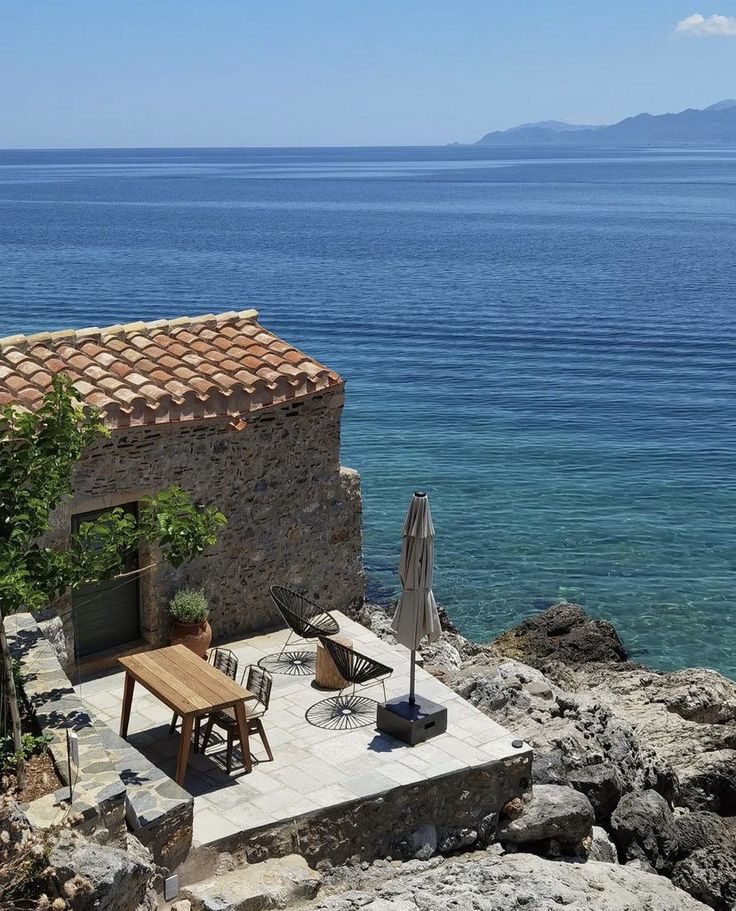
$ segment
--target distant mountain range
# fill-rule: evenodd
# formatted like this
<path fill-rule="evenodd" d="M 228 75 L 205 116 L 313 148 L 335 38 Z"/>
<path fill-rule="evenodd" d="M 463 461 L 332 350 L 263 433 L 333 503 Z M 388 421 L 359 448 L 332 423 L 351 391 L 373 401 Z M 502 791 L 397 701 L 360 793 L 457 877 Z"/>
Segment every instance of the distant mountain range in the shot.
<path fill-rule="evenodd" d="M 621 145 L 663 143 L 736 143 L 736 99 L 727 99 L 703 109 L 688 109 L 675 114 L 652 115 L 644 113 L 627 118 L 615 124 L 598 126 L 569 124 L 561 121 L 552 120 L 523 124 L 504 131 L 497 131 L 486 134 L 475 144 L 488 145 Z"/>

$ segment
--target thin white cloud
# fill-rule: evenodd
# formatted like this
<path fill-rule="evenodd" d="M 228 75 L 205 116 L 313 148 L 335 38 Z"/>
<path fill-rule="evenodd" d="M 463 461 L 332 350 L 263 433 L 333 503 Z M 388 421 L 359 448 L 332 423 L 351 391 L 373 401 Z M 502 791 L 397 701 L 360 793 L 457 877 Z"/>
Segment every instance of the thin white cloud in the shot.
<path fill-rule="evenodd" d="M 710 37 L 714 36 L 727 37 L 736 37 L 736 17 L 732 17 L 715 14 L 705 17 L 699 12 L 683 19 L 677 23 L 674 31 L 678 34 L 701 37 Z"/>

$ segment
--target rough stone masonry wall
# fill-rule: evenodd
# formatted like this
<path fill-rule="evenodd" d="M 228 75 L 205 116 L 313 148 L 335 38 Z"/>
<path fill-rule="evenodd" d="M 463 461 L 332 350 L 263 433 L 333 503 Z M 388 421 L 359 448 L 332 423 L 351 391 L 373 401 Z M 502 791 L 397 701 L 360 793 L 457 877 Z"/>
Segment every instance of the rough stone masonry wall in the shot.
<path fill-rule="evenodd" d="M 276 825 L 234 834 L 207 846 L 203 851 L 229 851 L 246 863 L 257 863 L 269 857 L 281 857 L 294 853 L 304 856 L 312 867 L 324 859 L 335 866 L 352 860 L 369 861 L 389 856 L 406 859 L 415 855 L 418 848 L 427 843 L 433 845 L 430 852 L 451 853 L 462 848 L 485 847 L 494 840 L 501 808 L 508 801 L 529 792 L 531 780 L 531 751 L 527 750 L 518 756 L 471 769 L 461 769 L 444 776 L 412 785 L 398 786 L 380 795 L 343 804 Z"/>
<path fill-rule="evenodd" d="M 67 730 L 76 732 L 79 743 L 79 768 L 72 771 L 74 787 L 71 809 L 82 818 L 77 827 L 86 834 L 96 833 L 103 842 L 125 847 L 126 819 L 140 842 L 147 847 L 158 864 L 172 869 L 185 857 L 191 845 L 193 821 L 193 799 L 187 792 L 98 719 L 74 689 L 51 646 L 30 613 L 7 616 L 5 622 L 11 653 L 18 662 L 21 693 L 43 733 L 51 735 L 49 749 L 60 778 L 69 785 L 66 737 Z M 41 797 L 24 808 L 31 822 L 45 825 L 48 798 Z M 54 794 L 54 808 L 68 799 L 68 788 L 62 788 Z"/>
<path fill-rule="evenodd" d="M 236 431 L 224 420 L 154 426 L 115 431 L 89 451 L 75 472 L 75 499 L 53 514 L 51 539 L 61 543 L 69 535 L 73 514 L 129 502 L 173 484 L 179 485 L 199 503 L 216 505 L 229 519 L 215 547 L 176 571 L 166 564 L 141 576 L 142 639 L 155 644 L 165 642 L 167 627 L 166 602 L 177 588 L 187 585 L 203 587 L 210 601 L 210 621 L 216 638 L 268 626 L 278 621 L 268 593 L 269 584 L 280 583 L 301 588 L 326 607 L 343 610 L 363 600 L 360 480 L 357 472 L 339 466 L 340 420 L 344 397 L 342 387 L 253 414 L 242 431 Z M 74 655 L 70 595 L 65 595 L 53 607 L 62 616 L 69 655 Z M 154 551 L 141 553 L 141 566 L 157 561 L 161 556 Z"/>
<path fill-rule="evenodd" d="M 18 663 L 21 694 L 43 733 L 51 736 L 49 749 L 59 776 L 69 786 L 66 731 L 76 732 L 79 741 L 79 768 L 73 773 L 74 789 L 73 811 L 82 817 L 81 830 L 88 834 L 104 828 L 111 843 L 124 844 L 126 789 L 114 767 L 109 761 L 92 720 L 63 671 L 54 652 L 30 614 L 22 613 L 6 617 L 4 621 L 11 655 Z M 55 805 L 69 798 L 67 786 L 55 793 Z M 35 807 L 31 802 L 29 813 Z"/>

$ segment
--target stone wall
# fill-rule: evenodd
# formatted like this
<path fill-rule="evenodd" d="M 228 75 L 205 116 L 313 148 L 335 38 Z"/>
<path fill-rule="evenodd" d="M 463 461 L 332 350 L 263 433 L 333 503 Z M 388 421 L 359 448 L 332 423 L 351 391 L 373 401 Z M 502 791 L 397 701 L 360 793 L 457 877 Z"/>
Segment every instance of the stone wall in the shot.
<path fill-rule="evenodd" d="M 69 785 L 66 732 L 75 732 L 79 741 L 79 770 L 71 769 L 74 786 L 72 810 L 82 818 L 81 828 L 87 835 L 104 828 L 113 843 L 125 843 L 125 789 L 115 769 L 109 762 L 90 717 L 63 671 L 52 648 L 30 614 L 22 613 L 6 617 L 4 621 L 11 654 L 18 662 L 21 694 L 43 733 L 51 735 L 49 750 L 60 778 Z M 67 786 L 51 797 L 39 799 L 57 807 L 63 800 L 68 800 L 69 791 Z M 32 811 L 28 817 L 35 820 Z"/>
<path fill-rule="evenodd" d="M 198 503 L 216 505 L 229 519 L 215 547 L 178 571 L 165 564 L 144 573 L 141 579 L 141 638 L 152 644 L 164 643 L 167 631 L 166 602 L 177 588 L 190 585 L 204 588 L 211 605 L 210 621 L 216 638 L 273 625 L 278 619 L 268 595 L 269 584 L 280 583 L 300 588 L 328 608 L 344 610 L 361 601 L 363 593 L 360 481 L 356 472 L 339 466 L 340 420 L 344 397 L 342 387 L 255 413 L 240 432 L 223 420 L 174 424 L 113 431 L 112 436 L 96 445 L 77 467 L 74 480 L 75 498 L 53 515 L 51 539 L 60 543 L 69 535 L 73 514 L 130 502 L 172 484 L 180 485 Z M 68 594 L 53 605 L 63 620 L 69 656 L 74 655 L 71 598 Z M 157 562 L 160 555 L 154 551 L 141 553 L 141 566 Z"/>
<path fill-rule="evenodd" d="M 461 770 L 416 784 L 399 786 L 377 796 L 345 803 L 282 823 L 235 834 L 208 845 L 198 852 L 229 851 L 246 863 L 257 863 L 268 857 L 280 857 L 293 853 L 303 855 L 311 866 L 325 860 L 336 865 L 352 860 L 368 861 L 389 856 L 407 859 L 420 853 L 425 842 L 431 843 L 429 852 L 451 853 L 462 848 L 485 847 L 494 840 L 501 808 L 508 801 L 529 792 L 531 784 L 532 753 L 528 749 L 516 757 L 492 763 L 487 766 Z"/>
<path fill-rule="evenodd" d="M 4 618 L 11 653 L 18 662 L 21 694 L 43 733 L 51 735 L 49 750 L 60 778 L 69 785 L 66 736 L 67 731 L 76 733 L 79 744 L 79 768 L 71 768 L 74 787 L 71 809 L 82 818 L 77 828 L 84 833 L 104 836 L 104 841 L 124 848 L 126 844 L 126 822 L 160 865 L 172 869 L 188 854 L 192 840 L 193 820 L 193 797 L 95 717 L 77 694 L 63 670 L 52 647 L 30 614 L 22 613 Z M 25 808 L 31 822 L 40 825 L 59 820 L 55 808 L 68 800 L 68 788 L 64 787 L 52 795 L 38 799 Z"/>

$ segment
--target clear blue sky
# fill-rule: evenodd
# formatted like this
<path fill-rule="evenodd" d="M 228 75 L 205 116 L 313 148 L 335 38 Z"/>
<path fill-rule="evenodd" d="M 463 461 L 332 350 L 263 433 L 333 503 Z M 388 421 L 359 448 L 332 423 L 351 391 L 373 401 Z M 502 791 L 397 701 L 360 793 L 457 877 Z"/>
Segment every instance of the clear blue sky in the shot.
<path fill-rule="evenodd" d="M 710 6 L 669 0 L 526 0 L 522 3 L 490 0 L 15 0 L 0 0 L 0 147 L 78 147 L 101 146 L 441 144 L 452 141 L 472 141 L 488 130 L 549 117 L 581 122 L 609 122 L 643 110 L 655 113 L 705 105 L 736 94 L 736 9 L 736 0 Z M 707 20 L 675 33 L 676 23 L 697 13 Z"/>

